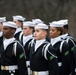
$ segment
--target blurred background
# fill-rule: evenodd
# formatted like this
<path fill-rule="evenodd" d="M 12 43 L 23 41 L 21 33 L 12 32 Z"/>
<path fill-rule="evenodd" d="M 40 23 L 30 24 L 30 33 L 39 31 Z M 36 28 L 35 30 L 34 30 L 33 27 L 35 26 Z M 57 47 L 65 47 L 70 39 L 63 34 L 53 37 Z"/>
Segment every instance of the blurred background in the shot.
<path fill-rule="evenodd" d="M 66 19 L 70 20 L 69 21 L 69 32 L 74 38 L 76 41 L 76 31 L 75 33 L 76 29 L 76 24 L 75 26 L 76 20 L 76 0 L 0 0 L 0 17 L 4 17 L 2 16 L 8 17 L 5 19 L 10 20 L 12 20 L 12 16 L 17 15 L 21 15 L 25 17 L 27 19 L 25 20 L 30 20 L 35 18 L 39 18 L 45 22 L 46 24 L 50 24 L 48 23 L 51 22 L 55 20 Z"/>

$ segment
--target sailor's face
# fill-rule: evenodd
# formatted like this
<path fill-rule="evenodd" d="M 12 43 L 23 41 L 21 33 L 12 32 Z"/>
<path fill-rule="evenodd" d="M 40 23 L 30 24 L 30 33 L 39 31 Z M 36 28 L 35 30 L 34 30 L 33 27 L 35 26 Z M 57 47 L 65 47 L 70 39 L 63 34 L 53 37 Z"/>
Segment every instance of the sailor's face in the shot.
<path fill-rule="evenodd" d="M 50 38 L 54 38 L 59 36 L 60 35 L 60 31 L 58 31 L 56 27 L 50 27 Z"/>
<path fill-rule="evenodd" d="M 12 22 L 16 23 L 18 25 L 20 23 L 18 22 L 20 21 L 16 20 Z"/>
<path fill-rule="evenodd" d="M 40 40 L 45 38 L 47 33 L 43 30 L 41 29 L 35 29 L 34 36 L 36 40 Z"/>
<path fill-rule="evenodd" d="M 3 32 L 3 36 L 6 38 L 8 38 L 12 36 L 13 32 L 12 28 L 8 27 L 9 26 L 4 26 L 2 32 Z"/>
<path fill-rule="evenodd" d="M 27 26 L 23 26 L 23 35 L 26 36 L 30 35 L 31 33 L 31 28 Z"/>
<path fill-rule="evenodd" d="M 12 22 L 16 23 L 16 24 L 19 28 L 21 24 L 18 20 L 16 20 Z"/>

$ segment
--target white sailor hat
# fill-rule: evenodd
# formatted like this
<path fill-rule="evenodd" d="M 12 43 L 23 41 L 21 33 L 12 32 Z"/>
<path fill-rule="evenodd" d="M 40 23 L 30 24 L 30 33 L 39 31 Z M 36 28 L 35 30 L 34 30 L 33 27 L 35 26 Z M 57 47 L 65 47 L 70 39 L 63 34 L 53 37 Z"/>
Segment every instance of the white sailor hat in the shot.
<path fill-rule="evenodd" d="M 25 21 L 27 22 L 23 22 L 23 26 L 35 27 L 34 26 L 36 25 L 34 23 L 30 21 Z"/>
<path fill-rule="evenodd" d="M 6 17 L 0 17 L 0 22 L 5 22 L 6 21 Z"/>
<path fill-rule="evenodd" d="M 25 18 L 19 15 L 15 15 L 17 16 L 13 16 L 13 21 L 17 20 L 24 21 L 25 19 Z"/>
<path fill-rule="evenodd" d="M 3 26 L 7 26 L 13 28 L 17 28 L 17 27 L 16 23 L 15 23 L 11 21 L 7 21 L 9 22 L 3 22 Z"/>
<path fill-rule="evenodd" d="M 32 19 L 32 22 L 35 24 L 44 23 L 42 20 L 38 19 Z"/>
<path fill-rule="evenodd" d="M 68 19 L 65 19 L 63 20 L 58 21 L 64 24 L 62 25 L 64 26 L 68 24 Z"/>
<path fill-rule="evenodd" d="M 50 23 L 49 23 L 51 27 L 63 27 L 63 23 L 58 21 L 54 21 Z"/>
<path fill-rule="evenodd" d="M 35 29 L 48 29 L 48 25 L 40 23 L 40 24 L 35 25 Z"/>

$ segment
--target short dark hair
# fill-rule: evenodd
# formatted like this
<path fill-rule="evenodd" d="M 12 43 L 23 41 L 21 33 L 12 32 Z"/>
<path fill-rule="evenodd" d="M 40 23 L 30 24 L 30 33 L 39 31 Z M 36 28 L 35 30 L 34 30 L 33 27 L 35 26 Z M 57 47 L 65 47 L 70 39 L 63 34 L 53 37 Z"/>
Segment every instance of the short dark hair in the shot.
<path fill-rule="evenodd" d="M 60 35 L 64 34 L 62 33 L 64 32 L 63 27 L 57 27 L 55 28 L 59 31 L 61 31 Z"/>
<path fill-rule="evenodd" d="M 19 20 L 18 21 L 23 23 L 23 21 Z"/>
<path fill-rule="evenodd" d="M 22 25 L 22 29 L 23 27 L 23 21 L 19 20 L 18 20 Z"/>
<path fill-rule="evenodd" d="M 19 20 L 18 21 L 22 23 L 23 26 L 23 21 Z"/>
<path fill-rule="evenodd" d="M 68 31 L 69 26 L 68 28 L 68 24 L 66 25 L 64 25 L 64 29 L 67 29 Z"/>
<path fill-rule="evenodd" d="M 33 32 L 35 32 L 34 27 L 28 27 L 31 28 L 33 29 Z"/>

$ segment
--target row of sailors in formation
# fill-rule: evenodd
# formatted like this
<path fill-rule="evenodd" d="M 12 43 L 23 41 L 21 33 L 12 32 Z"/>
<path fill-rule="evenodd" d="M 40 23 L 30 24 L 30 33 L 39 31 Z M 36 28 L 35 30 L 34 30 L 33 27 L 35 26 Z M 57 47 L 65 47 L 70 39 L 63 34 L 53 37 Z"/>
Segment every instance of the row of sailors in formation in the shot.
<path fill-rule="evenodd" d="M 27 71 L 28 73 L 25 75 L 30 75 L 30 74 L 35 75 L 75 75 L 76 73 L 76 56 L 75 47 L 76 49 L 75 44 L 76 44 L 74 39 L 68 34 L 68 21 L 67 19 L 56 21 L 52 21 L 54 22 L 49 23 L 50 29 L 49 29 L 48 25 L 44 24 L 44 22 L 39 19 L 34 19 L 31 21 L 25 21 L 24 22 L 25 18 L 19 15 L 15 16 L 13 16 L 13 21 L 12 23 L 11 21 L 5 22 L 6 20 L 4 16 L 4 18 L 0 18 L 0 21 L 3 27 L 5 26 L 13 28 L 16 28 L 16 30 L 14 34 L 14 36 L 21 44 L 22 45 L 23 45 L 25 51 L 24 51 L 26 59 L 26 63 Z M 5 50 L 7 46 L 12 40 L 9 39 L 9 41 L 6 37 L 6 42 L 4 45 Z M 24 75 L 26 74 L 23 74 L 24 73 L 23 70 L 24 67 L 20 67 L 22 68 L 20 69 L 23 73 L 21 73 Z M 21 63 L 22 61 L 19 63 L 22 65 L 20 66 L 24 65 Z M 7 65 L 3 64 L 6 66 L 9 66 Z M 17 74 L 17 75 L 21 75 L 21 74 Z M 2 35 L 2 30 L 1 33 Z M 7 37 L 9 36 L 5 36 Z M 3 73 L 2 75 L 4 75 Z M 4 35 L 4 32 L 3 33 Z"/>

